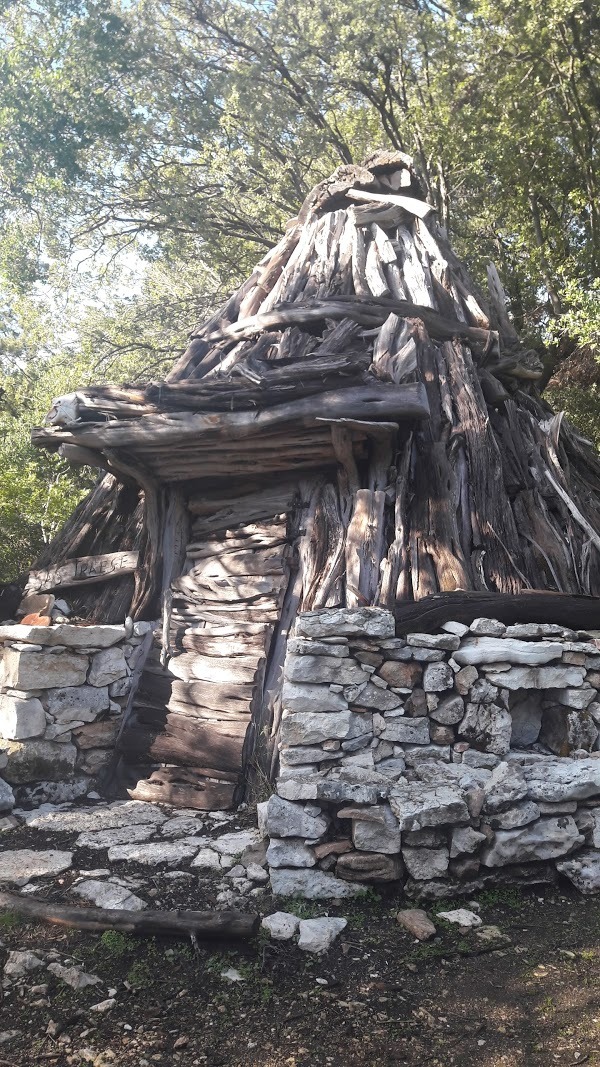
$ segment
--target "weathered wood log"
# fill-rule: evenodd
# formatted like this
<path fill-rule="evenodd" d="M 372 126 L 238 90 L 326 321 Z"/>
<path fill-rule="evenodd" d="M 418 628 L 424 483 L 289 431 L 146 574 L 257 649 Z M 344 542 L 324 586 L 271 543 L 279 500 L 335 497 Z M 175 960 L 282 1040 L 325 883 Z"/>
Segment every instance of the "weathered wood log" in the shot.
<path fill-rule="evenodd" d="M 347 606 L 354 607 L 373 603 L 377 592 L 380 574 L 380 566 L 385 550 L 383 523 L 385 503 L 385 492 L 362 489 L 356 492 L 353 515 L 348 530 L 346 542 L 346 594 Z"/>
<path fill-rule="evenodd" d="M 425 598 L 417 603 L 397 602 L 394 608 L 398 633 L 421 632 L 436 632 L 443 623 L 456 620 L 469 625 L 477 617 L 491 617 L 507 624 L 532 622 L 543 623 L 559 623 L 569 628 L 588 630 L 600 629 L 600 597 L 565 594 L 552 591 L 530 589 L 515 595 L 484 591 L 463 591 L 440 593 Z"/>
<path fill-rule="evenodd" d="M 192 771 L 177 767 L 166 767 L 153 771 L 146 779 L 140 778 L 134 788 L 128 789 L 130 798 L 157 803 L 171 804 L 175 807 L 190 808 L 197 810 L 227 810 L 233 807 L 240 795 L 241 786 L 196 774 Z"/>
<path fill-rule="evenodd" d="M 403 210 L 421 219 L 425 218 L 436 209 L 433 206 L 426 203 L 413 197 L 407 196 L 401 194 L 385 193 L 378 193 L 354 189 L 350 189 L 347 195 L 352 199 L 363 201 L 373 201 L 400 207 Z"/>
<path fill-rule="evenodd" d="M 258 929 L 260 918 L 257 914 L 234 911 L 163 911 L 153 910 L 133 911 L 64 905 L 35 900 L 0 890 L 0 908 L 36 921 L 96 932 L 114 929 L 125 933 L 143 936 L 167 936 L 208 939 L 223 938 L 245 939 L 253 937 Z"/>
<path fill-rule="evenodd" d="M 49 437 L 68 440 L 94 448 L 109 449 L 128 447 L 133 448 L 146 442 L 153 451 L 160 444 L 193 441 L 197 449 L 199 436 L 219 434 L 234 440 L 240 440 L 254 436 L 265 430 L 288 423 L 299 423 L 306 427 L 314 425 L 319 418 L 340 417 L 374 420 L 378 418 L 418 420 L 428 417 L 429 410 L 421 384 L 389 385 L 374 382 L 287 403 L 253 413 L 242 412 L 202 414 L 172 413 L 168 415 L 152 415 L 125 423 L 88 424 L 70 431 L 38 431 L 35 444 Z"/>
<path fill-rule="evenodd" d="M 95 556 L 87 556 L 71 560 L 59 566 L 30 571 L 24 590 L 24 595 L 57 589 L 94 584 L 135 572 L 139 561 L 139 552 L 116 552 Z"/>

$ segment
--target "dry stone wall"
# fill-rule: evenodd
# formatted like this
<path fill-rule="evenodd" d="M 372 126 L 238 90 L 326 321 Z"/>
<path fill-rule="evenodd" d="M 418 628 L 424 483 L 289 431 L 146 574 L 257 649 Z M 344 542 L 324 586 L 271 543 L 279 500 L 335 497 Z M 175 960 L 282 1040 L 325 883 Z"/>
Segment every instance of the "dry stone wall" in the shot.
<path fill-rule="evenodd" d="M 377 883 L 400 883 L 410 897 L 431 899 L 470 893 L 491 882 L 544 882 L 554 880 L 560 870 L 585 892 L 600 890 L 600 642 L 598 633 L 575 632 L 559 625 L 534 624 L 506 626 L 494 619 L 478 619 L 469 626 L 450 622 L 436 635 L 413 633 L 398 639 L 391 614 L 375 607 L 355 610 L 325 609 L 300 615 L 286 659 L 279 773 L 275 794 L 258 808 L 261 827 L 270 839 L 267 855 L 274 894 L 341 899 Z"/>
<path fill-rule="evenodd" d="M 137 623 L 130 626 L 61 624 L 49 626 L 33 626 L 10 624 L 0 626 L 0 811 L 11 810 L 16 796 L 20 800 L 59 800 L 70 799 L 89 790 L 111 757 L 130 689 L 130 680 L 144 636 L 153 624 Z"/>

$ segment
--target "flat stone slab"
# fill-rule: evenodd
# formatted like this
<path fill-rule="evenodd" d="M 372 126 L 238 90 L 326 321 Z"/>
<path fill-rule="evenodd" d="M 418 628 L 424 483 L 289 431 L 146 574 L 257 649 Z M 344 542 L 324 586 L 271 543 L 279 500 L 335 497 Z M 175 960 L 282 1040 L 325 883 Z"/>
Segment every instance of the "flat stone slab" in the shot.
<path fill-rule="evenodd" d="M 19 624 L 0 626 L 0 642 L 23 642 L 52 647 L 59 646 L 64 646 L 76 648 L 105 648 L 113 645 L 125 638 L 125 627 L 121 625 L 99 625 L 89 626 L 70 624 L 61 624 L 50 626 L 31 626 Z"/>
<path fill-rule="evenodd" d="M 75 895 L 97 907 L 109 910 L 121 909 L 133 911 L 142 910 L 147 907 L 146 902 L 125 887 L 112 882 L 93 879 L 85 879 L 72 887 L 71 892 Z"/>
<path fill-rule="evenodd" d="M 19 849 L 0 852 L 0 882 L 9 882 L 19 884 L 23 884 L 33 878 L 54 876 L 71 868 L 73 853 L 69 851 Z"/>
<path fill-rule="evenodd" d="M 563 649 L 562 643 L 547 641 L 536 642 L 519 640 L 512 638 L 499 638 L 486 636 L 465 640 L 454 654 L 454 658 L 461 666 L 474 665 L 472 666 L 485 665 L 502 662 L 532 666 L 548 663 L 555 659 L 560 659 Z"/>
<path fill-rule="evenodd" d="M 147 823 L 157 825 L 166 821 L 167 817 L 157 806 L 140 801 L 125 801 L 107 805 L 98 805 L 91 808 L 74 808 L 62 811 L 50 805 L 42 805 L 39 809 L 24 814 L 24 821 L 30 827 L 51 832 L 92 832 Z"/>
<path fill-rule="evenodd" d="M 203 839 L 191 840 L 166 841 L 117 845 L 109 849 L 108 854 L 109 862 L 116 862 L 127 861 L 152 866 L 162 864 L 174 866 L 186 859 L 192 859 L 203 845 Z"/>
<path fill-rule="evenodd" d="M 395 619 L 390 611 L 374 607 L 365 607 L 352 609 L 338 608 L 329 608 L 301 613 L 296 619 L 295 634 L 300 637 L 317 638 L 347 636 L 392 638 L 395 636 Z"/>
<path fill-rule="evenodd" d="M 355 884 L 341 880 L 325 872 L 313 869 L 299 868 L 293 869 L 275 868 L 270 871 L 273 896 L 287 897 L 300 896 L 306 899 L 319 900 L 338 900 L 354 897 L 362 892 L 362 888 L 359 884 Z"/>
<path fill-rule="evenodd" d="M 251 829 L 234 832 L 226 833 L 215 839 L 211 840 L 210 846 L 221 854 L 225 855 L 234 856 L 241 855 L 246 849 L 256 845 L 261 841 L 261 835 L 257 829 Z"/>
<path fill-rule="evenodd" d="M 88 832 L 80 834 L 76 841 L 76 847 L 81 848 L 85 847 L 95 849 L 107 849 L 115 845 L 148 841 L 155 833 L 157 827 L 153 824 L 143 824 L 103 830 L 94 833 Z"/>
<path fill-rule="evenodd" d="M 559 816 L 554 818 L 545 817 L 518 829 L 497 831 L 491 845 L 482 852 L 481 861 L 484 866 L 493 867 L 553 859 L 563 856 L 577 845 L 583 844 L 584 840 L 571 816 Z"/>

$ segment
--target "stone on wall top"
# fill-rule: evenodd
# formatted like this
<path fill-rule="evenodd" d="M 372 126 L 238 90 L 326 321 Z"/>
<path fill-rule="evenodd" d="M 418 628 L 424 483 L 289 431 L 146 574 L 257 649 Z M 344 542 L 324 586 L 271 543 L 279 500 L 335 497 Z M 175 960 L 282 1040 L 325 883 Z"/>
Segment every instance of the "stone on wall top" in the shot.
<path fill-rule="evenodd" d="M 51 626 L 31 626 L 19 624 L 8 624 L 0 626 L 0 642 L 5 643 L 21 642 L 53 647 L 61 645 L 76 648 L 107 648 L 124 639 L 126 634 L 124 625 L 87 625 L 79 623 L 77 624 L 59 624 Z"/>
<path fill-rule="evenodd" d="M 395 637 L 395 620 L 391 612 L 377 607 L 363 607 L 354 609 L 336 608 L 327 608 L 303 613 L 297 617 L 295 634 L 299 637 L 316 638 L 351 636 L 390 638 Z"/>

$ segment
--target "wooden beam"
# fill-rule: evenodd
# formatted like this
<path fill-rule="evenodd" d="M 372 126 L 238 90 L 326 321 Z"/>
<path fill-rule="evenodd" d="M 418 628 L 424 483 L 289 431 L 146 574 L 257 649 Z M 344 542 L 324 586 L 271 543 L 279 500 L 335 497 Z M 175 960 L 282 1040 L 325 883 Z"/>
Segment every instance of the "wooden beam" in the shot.
<path fill-rule="evenodd" d="M 186 938 L 252 938 L 257 931 L 260 919 L 256 914 L 237 911 L 165 911 L 151 910 L 133 911 L 64 905 L 37 901 L 7 892 L 0 892 L 0 907 L 33 920 L 97 932 L 111 929 L 144 936 L 167 935 Z"/>
<path fill-rule="evenodd" d="M 544 590 L 527 590 L 517 594 L 507 594 L 484 591 L 461 591 L 433 594 L 416 603 L 398 601 L 395 606 L 396 627 L 399 634 L 414 632 L 436 632 L 444 622 L 457 621 L 468 625 L 477 617 L 491 617 L 507 624 L 532 622 L 543 623 L 558 623 L 572 629 L 600 629 L 600 597 L 567 594 Z"/>
<path fill-rule="evenodd" d="M 64 587 L 85 586 L 132 573 L 136 570 L 140 553 L 124 551 L 77 558 L 60 565 L 30 572 L 24 591 L 25 595 L 42 592 Z"/>
<path fill-rule="evenodd" d="M 240 440 L 259 436 L 266 430 L 289 423 L 310 427 L 323 418 L 347 418 L 370 421 L 385 420 L 403 420 L 416 421 L 428 418 L 429 408 L 425 390 L 421 382 L 402 385 L 373 382 L 363 385 L 324 393 L 253 412 L 218 412 L 203 414 L 183 412 L 161 415 L 149 415 L 136 420 L 83 425 L 70 431 L 36 431 L 35 444 L 67 441 L 98 449 L 110 449 L 148 445 L 152 448 L 168 443 L 197 442 L 197 451 L 201 452 L 200 436 Z"/>

